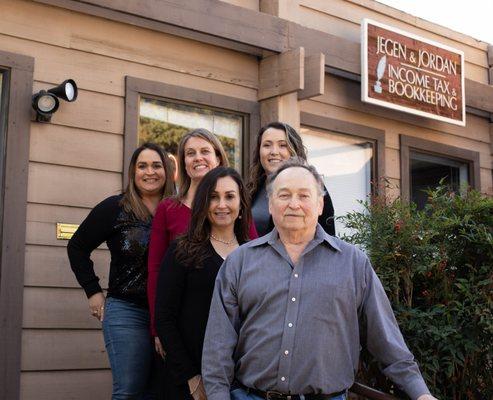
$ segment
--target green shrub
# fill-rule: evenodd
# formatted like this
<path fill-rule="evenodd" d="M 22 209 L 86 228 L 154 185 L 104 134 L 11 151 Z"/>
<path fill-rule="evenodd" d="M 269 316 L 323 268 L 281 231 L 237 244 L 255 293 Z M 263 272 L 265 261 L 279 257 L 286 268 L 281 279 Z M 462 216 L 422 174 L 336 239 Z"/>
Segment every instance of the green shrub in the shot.
<path fill-rule="evenodd" d="M 379 196 L 363 203 L 366 211 L 351 213 L 341 219 L 353 233 L 342 238 L 365 249 L 384 286 L 392 305 L 399 325 L 409 347 L 415 356 L 430 390 L 440 399 L 493 399 L 493 199 L 472 190 L 461 196 L 448 192 L 446 188 L 442 187 L 429 192 L 429 204 L 421 211 L 399 200 L 390 201 Z M 392 391 L 390 384 L 375 376 L 375 361 L 365 355 L 362 376 L 368 383 Z"/>

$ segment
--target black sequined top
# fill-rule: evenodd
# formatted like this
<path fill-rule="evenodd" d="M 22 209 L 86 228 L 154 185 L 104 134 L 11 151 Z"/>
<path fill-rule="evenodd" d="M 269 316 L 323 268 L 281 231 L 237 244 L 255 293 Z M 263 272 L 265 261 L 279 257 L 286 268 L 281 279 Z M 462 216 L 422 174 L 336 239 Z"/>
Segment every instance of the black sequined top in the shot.
<path fill-rule="evenodd" d="M 105 241 L 109 249 L 111 257 L 108 290 L 108 296 L 128 301 L 147 308 L 147 257 L 151 226 L 151 220 L 145 222 L 126 212 L 120 204 L 123 195 L 108 197 L 96 206 L 82 223 L 69 242 L 67 249 L 71 267 L 79 283 L 86 292 L 87 297 L 102 291 L 98 277 L 95 273 L 93 262 L 90 257 L 92 252 Z"/>

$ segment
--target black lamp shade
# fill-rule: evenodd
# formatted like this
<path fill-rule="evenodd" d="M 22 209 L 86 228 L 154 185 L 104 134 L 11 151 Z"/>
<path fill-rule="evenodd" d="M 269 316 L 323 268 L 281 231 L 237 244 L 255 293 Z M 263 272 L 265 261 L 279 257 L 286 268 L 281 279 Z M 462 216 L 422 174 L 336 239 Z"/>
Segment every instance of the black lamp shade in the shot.
<path fill-rule="evenodd" d="M 53 88 L 48 90 L 48 92 L 53 94 L 59 98 L 69 102 L 72 102 L 76 100 L 78 94 L 78 90 L 75 81 L 71 79 L 67 79 L 59 85 Z"/>
<path fill-rule="evenodd" d="M 59 100 L 55 95 L 48 92 L 42 89 L 41 91 L 34 95 L 32 101 L 32 105 L 35 111 L 39 113 L 46 114 L 52 114 L 58 109 L 59 105 Z"/>

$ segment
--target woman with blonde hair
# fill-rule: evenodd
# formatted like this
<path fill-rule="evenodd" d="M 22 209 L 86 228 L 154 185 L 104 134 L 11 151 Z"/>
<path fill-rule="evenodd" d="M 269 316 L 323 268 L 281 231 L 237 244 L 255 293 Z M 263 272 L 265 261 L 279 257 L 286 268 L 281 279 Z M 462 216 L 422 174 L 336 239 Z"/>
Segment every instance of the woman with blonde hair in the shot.
<path fill-rule="evenodd" d="M 159 205 L 152 225 L 148 263 L 148 298 L 151 317 L 151 331 L 155 339 L 156 351 L 165 356 L 154 326 L 156 290 L 158 276 L 162 260 L 172 240 L 187 231 L 192 213 L 191 209 L 197 188 L 203 177 L 211 170 L 219 166 L 229 167 L 229 162 L 223 147 L 217 137 L 206 129 L 199 128 L 191 131 L 184 135 L 180 141 L 178 148 L 178 192 L 176 197 L 166 199 Z M 250 237 L 256 239 L 257 235 L 253 222 L 250 227 Z"/>
<path fill-rule="evenodd" d="M 147 257 L 152 218 L 160 201 L 164 198 L 174 194 L 173 169 L 171 161 L 159 145 L 147 143 L 135 150 L 130 161 L 128 184 L 124 194 L 109 197 L 96 205 L 79 227 L 69 242 L 67 249 L 71 267 L 79 283 L 88 297 L 90 313 L 102 323 L 104 337 L 113 377 L 113 400 L 128 399 L 140 399 L 149 393 L 150 376 L 153 359 L 153 345 L 149 332 L 149 313 L 147 299 Z M 91 254 L 104 241 L 107 245 L 111 256 L 108 289 L 106 299 L 95 272 Z"/>

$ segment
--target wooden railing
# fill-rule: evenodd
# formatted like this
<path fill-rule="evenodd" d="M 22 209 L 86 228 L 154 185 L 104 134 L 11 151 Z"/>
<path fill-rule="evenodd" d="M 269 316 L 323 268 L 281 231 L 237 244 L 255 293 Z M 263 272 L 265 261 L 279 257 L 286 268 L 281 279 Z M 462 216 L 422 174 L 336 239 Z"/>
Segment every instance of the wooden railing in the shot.
<path fill-rule="evenodd" d="M 371 400 L 400 400 L 392 395 L 391 395 L 369 387 L 360 383 L 355 382 L 349 391 L 352 393 L 359 395 Z"/>

